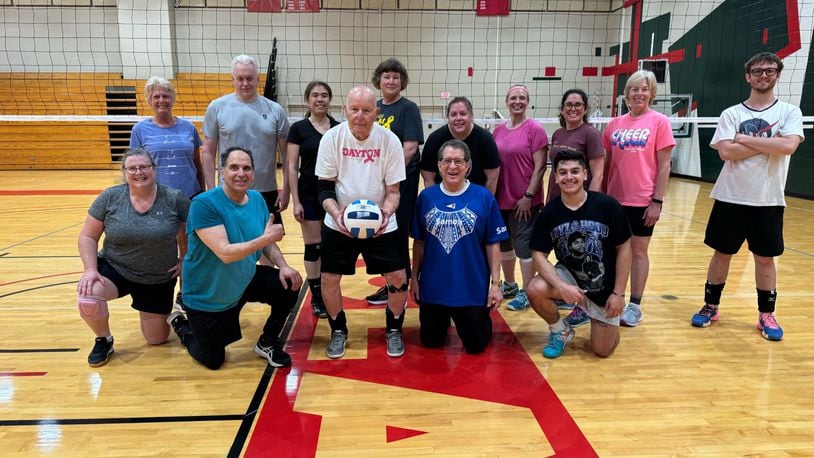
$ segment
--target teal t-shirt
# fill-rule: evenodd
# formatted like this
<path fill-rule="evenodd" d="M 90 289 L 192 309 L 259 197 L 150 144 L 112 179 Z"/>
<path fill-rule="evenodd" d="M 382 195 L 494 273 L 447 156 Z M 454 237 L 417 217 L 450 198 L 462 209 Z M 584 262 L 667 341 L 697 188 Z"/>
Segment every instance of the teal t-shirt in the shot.
<path fill-rule="evenodd" d="M 258 191 L 248 190 L 248 203 L 240 205 L 228 198 L 220 186 L 195 197 L 190 208 L 186 229 L 188 236 L 188 251 L 185 257 L 182 275 L 182 286 L 184 302 L 189 308 L 209 312 L 223 311 L 236 306 L 255 273 L 257 261 L 262 254 L 259 250 L 240 260 L 226 264 L 197 236 L 196 230 L 223 225 L 230 243 L 239 243 L 254 239 L 262 235 L 269 220 L 269 212 L 263 198 Z"/>

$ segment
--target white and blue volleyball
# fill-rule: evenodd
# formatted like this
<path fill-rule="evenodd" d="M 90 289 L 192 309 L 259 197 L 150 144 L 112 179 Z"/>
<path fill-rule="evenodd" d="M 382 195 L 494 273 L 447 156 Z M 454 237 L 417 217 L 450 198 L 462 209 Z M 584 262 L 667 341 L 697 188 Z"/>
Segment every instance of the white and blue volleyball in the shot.
<path fill-rule="evenodd" d="M 382 213 L 380 208 L 375 202 L 365 199 L 359 199 L 350 203 L 346 208 L 344 214 L 344 224 L 353 237 L 361 239 L 372 238 L 382 223 Z"/>

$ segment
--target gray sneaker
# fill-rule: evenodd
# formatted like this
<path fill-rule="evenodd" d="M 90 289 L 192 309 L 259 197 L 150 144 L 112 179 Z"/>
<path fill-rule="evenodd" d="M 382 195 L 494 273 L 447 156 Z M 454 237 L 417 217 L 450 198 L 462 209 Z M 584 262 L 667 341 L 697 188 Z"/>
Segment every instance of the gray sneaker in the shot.
<path fill-rule="evenodd" d="M 405 347 L 403 342 L 402 335 L 401 331 L 397 331 L 388 331 L 386 334 L 386 343 L 387 348 L 386 352 L 388 356 L 393 357 L 399 357 L 403 355 L 405 351 Z"/>
<path fill-rule="evenodd" d="M 641 323 L 643 319 L 643 315 L 640 306 L 633 303 L 628 303 L 624 308 L 620 317 L 620 324 L 624 326 L 631 327 L 636 327 Z"/>
<path fill-rule="evenodd" d="M 329 343 L 327 347 L 326 353 L 329 358 L 334 359 L 342 358 L 345 354 L 345 349 L 347 340 L 347 336 L 344 332 L 337 330 L 332 333 L 331 341 Z"/>

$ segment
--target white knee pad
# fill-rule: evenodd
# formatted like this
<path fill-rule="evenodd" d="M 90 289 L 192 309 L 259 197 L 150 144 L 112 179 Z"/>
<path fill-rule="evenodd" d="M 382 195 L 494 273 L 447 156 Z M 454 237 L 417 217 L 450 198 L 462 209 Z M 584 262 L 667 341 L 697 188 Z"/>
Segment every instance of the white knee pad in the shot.
<path fill-rule="evenodd" d="M 82 318 L 88 320 L 106 319 L 109 315 L 108 304 L 104 297 L 98 296 L 86 296 L 80 295 L 77 302 L 79 313 Z"/>
<path fill-rule="evenodd" d="M 500 261 L 502 262 L 507 261 L 511 261 L 515 260 L 515 254 L 514 250 L 510 250 L 512 251 L 502 252 L 500 254 Z"/>

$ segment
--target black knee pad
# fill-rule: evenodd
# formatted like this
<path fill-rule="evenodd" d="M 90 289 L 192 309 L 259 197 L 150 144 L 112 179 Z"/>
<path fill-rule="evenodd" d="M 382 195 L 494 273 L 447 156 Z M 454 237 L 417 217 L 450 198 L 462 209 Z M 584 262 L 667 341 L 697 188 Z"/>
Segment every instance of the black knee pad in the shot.
<path fill-rule="evenodd" d="M 405 282 L 401 287 L 397 287 L 393 285 L 389 284 L 387 284 L 387 288 L 389 293 L 393 293 L 406 292 L 408 289 L 408 283 Z"/>
<path fill-rule="evenodd" d="M 318 242 L 314 244 L 306 244 L 304 251 L 304 261 L 309 262 L 315 262 L 320 260 L 321 252 L 321 246 Z"/>

